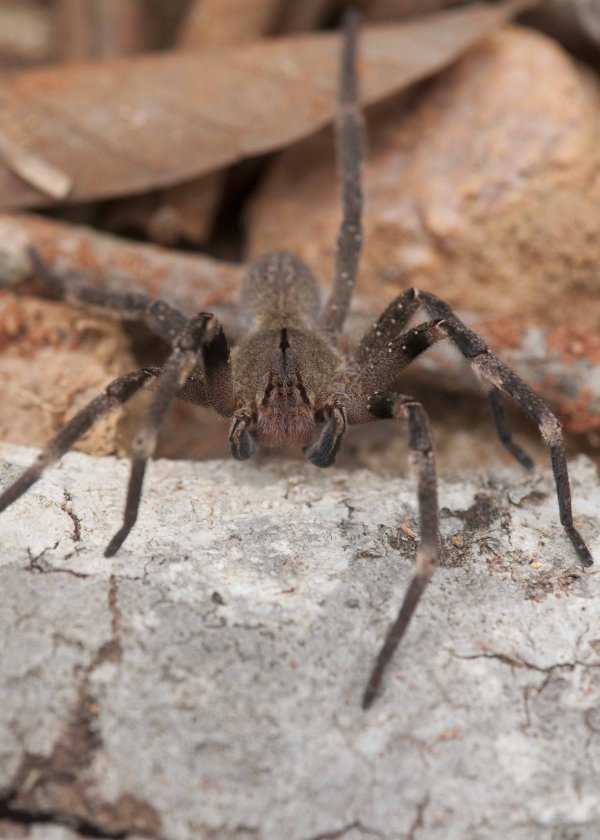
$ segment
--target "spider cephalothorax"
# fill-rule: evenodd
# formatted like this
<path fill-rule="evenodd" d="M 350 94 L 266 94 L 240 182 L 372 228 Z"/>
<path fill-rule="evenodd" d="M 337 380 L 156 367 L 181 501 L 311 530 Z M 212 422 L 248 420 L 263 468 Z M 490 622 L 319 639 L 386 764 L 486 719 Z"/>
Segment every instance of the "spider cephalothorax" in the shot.
<path fill-rule="evenodd" d="M 343 217 L 338 239 L 333 289 L 322 308 L 317 281 L 302 260 L 285 253 L 270 253 L 251 265 L 240 296 L 246 334 L 231 351 L 220 323 L 210 314 L 201 312 L 189 319 L 169 304 L 137 294 L 107 292 L 73 281 L 60 280 L 47 271 L 37 254 L 31 254 L 38 273 L 55 295 L 78 303 L 94 304 L 128 318 L 142 320 L 173 349 L 163 367 L 138 370 L 119 378 L 73 418 L 32 464 L 0 497 L 0 511 L 17 499 L 103 415 L 119 407 L 150 382 L 155 382 L 155 395 L 134 441 L 132 466 L 122 526 L 109 543 L 105 555 L 116 554 L 136 521 L 146 464 L 155 449 L 158 430 L 171 401 L 176 397 L 210 407 L 231 420 L 230 441 L 232 454 L 239 459 L 251 458 L 258 446 L 273 447 L 287 443 L 303 446 L 305 457 L 317 466 L 328 467 L 334 462 L 347 427 L 389 417 L 407 421 L 411 459 L 417 478 L 421 536 L 413 577 L 373 668 L 362 700 L 365 708 L 373 701 L 385 670 L 437 565 L 439 552 L 437 487 L 431 430 L 421 403 L 401 393 L 402 371 L 421 353 L 440 340 L 450 339 L 489 389 L 492 414 L 500 441 L 525 468 L 532 468 L 532 460 L 512 439 L 503 411 L 503 397 L 508 397 L 536 423 L 551 452 L 561 522 L 583 566 L 592 566 L 592 556 L 573 522 L 567 465 L 560 424 L 547 405 L 470 330 L 438 296 L 412 288 L 396 297 L 354 349 L 346 340 L 344 354 L 337 347 L 355 284 L 362 241 L 361 216 L 362 121 L 357 102 L 355 70 L 356 18 L 349 14 L 345 31 L 337 127 Z M 413 327 L 410 322 L 420 312 L 426 319 Z"/>
<path fill-rule="evenodd" d="M 305 447 L 305 455 L 320 466 L 327 466 L 332 460 L 315 454 L 318 448 L 310 446 L 321 423 L 325 422 L 327 430 L 332 414 L 332 390 L 335 385 L 340 358 L 335 349 L 317 329 L 317 320 L 321 305 L 317 281 L 302 260 L 290 254 L 276 252 L 265 255 L 252 265 L 243 284 L 241 297 L 247 317 L 249 333 L 231 353 L 231 375 L 236 409 L 230 435 L 232 454 L 239 459 L 250 457 L 259 445 L 269 448 L 287 444 Z"/>

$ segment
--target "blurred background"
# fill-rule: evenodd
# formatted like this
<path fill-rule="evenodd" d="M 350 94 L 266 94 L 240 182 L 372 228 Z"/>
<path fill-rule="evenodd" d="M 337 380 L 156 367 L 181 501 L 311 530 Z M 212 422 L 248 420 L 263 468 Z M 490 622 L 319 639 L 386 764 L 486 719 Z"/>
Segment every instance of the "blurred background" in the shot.
<path fill-rule="evenodd" d="M 0 410 L 0 436 L 14 442 L 41 446 L 84 404 L 123 370 L 163 359 L 167 350 L 140 325 L 120 325 L 103 315 L 40 299 L 25 250 L 33 244 L 55 272 L 94 284 L 161 295 L 186 309 L 214 309 L 235 340 L 239 284 L 247 261 L 270 249 L 286 249 L 302 255 L 327 287 L 331 277 L 340 207 L 330 126 L 337 58 L 335 32 L 346 4 L 337 0 L 0 0 L 0 81 L 5 109 L 0 134 L 0 285 L 0 383 L 4 396 Z M 368 157 L 365 167 L 365 249 L 351 332 L 356 337 L 397 293 L 413 284 L 446 298 L 510 365 L 548 400 L 566 427 L 570 453 L 600 454 L 600 288 L 598 249 L 600 214 L 600 1 L 547 0 L 537 3 L 461 3 L 448 0 L 362 0 L 364 39 L 359 67 L 367 101 Z M 418 394 L 431 413 L 443 469 L 508 462 L 495 438 L 486 399 L 468 369 L 451 349 L 436 348 L 406 375 L 406 392 Z M 227 455 L 227 423 L 205 410 L 177 402 L 162 433 L 160 455 L 199 459 Z M 340 462 L 395 470 L 405 461 L 406 443 L 393 424 L 379 424 L 349 434 Z M 141 404 L 97 428 L 80 446 L 90 452 L 126 454 Z M 537 459 L 546 464 L 547 454 L 528 420 L 510 415 L 518 436 Z M 143 109 L 133 117 L 150 120 L 151 129 L 137 135 L 126 92 L 137 85 Z"/>

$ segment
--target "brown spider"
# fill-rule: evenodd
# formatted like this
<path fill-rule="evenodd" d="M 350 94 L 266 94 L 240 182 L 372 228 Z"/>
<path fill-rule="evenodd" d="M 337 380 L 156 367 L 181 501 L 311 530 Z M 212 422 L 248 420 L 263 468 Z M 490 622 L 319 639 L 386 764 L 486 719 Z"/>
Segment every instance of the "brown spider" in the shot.
<path fill-rule="evenodd" d="M 362 211 L 361 171 L 363 140 L 362 117 L 357 103 L 356 62 L 356 15 L 347 16 L 342 54 L 337 130 L 343 208 L 332 293 L 322 310 L 316 278 L 300 259 L 288 253 L 269 253 L 252 264 L 242 287 L 241 303 L 248 322 L 248 333 L 231 352 L 220 323 L 210 314 L 202 312 L 189 319 L 166 302 L 135 294 L 109 292 L 52 276 L 34 252 L 33 264 L 53 295 L 70 301 L 94 305 L 129 319 L 141 320 L 173 349 L 163 367 L 142 369 L 119 377 L 75 416 L 20 477 L 0 495 L 0 512 L 17 499 L 102 416 L 118 408 L 149 382 L 155 381 L 154 397 L 136 435 L 123 523 L 106 548 L 105 557 L 117 553 L 137 519 L 146 464 L 154 453 L 160 425 L 174 397 L 210 407 L 231 420 L 230 447 L 235 459 L 251 458 L 258 445 L 273 447 L 289 442 L 303 446 L 305 458 L 320 468 L 333 465 L 347 427 L 384 418 L 407 419 L 409 445 L 417 479 L 421 537 L 413 577 L 373 668 L 363 696 L 363 709 L 372 704 L 385 670 L 438 563 L 439 546 L 437 489 L 431 429 L 422 404 L 399 391 L 402 371 L 425 349 L 449 337 L 490 390 L 491 409 L 500 441 L 525 468 L 533 467 L 531 459 L 512 439 L 503 414 L 502 395 L 510 397 L 536 424 L 550 449 L 561 522 L 583 566 L 593 565 L 591 553 L 573 523 L 568 473 L 560 422 L 537 394 L 485 346 L 485 342 L 458 318 L 447 304 L 433 294 L 410 289 L 397 296 L 356 347 L 342 351 L 337 346 L 354 289 L 362 243 L 361 215 Z M 406 327 L 421 307 L 429 319 L 412 328 Z"/>

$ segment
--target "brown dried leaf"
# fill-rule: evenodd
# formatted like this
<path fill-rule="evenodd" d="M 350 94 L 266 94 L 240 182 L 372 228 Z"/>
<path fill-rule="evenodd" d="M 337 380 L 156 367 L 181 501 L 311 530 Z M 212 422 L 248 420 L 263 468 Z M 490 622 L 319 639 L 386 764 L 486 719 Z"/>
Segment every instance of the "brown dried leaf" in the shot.
<path fill-rule="evenodd" d="M 239 159 L 279 148 L 315 131 L 329 121 L 334 113 L 339 47 L 338 34 L 313 34 L 270 40 L 211 53 L 177 53 L 77 64 L 17 74 L 2 80 L 3 131 L 8 140 L 70 176 L 74 183 L 69 202 L 126 194 L 169 185 L 209 172 Z M 362 101 L 370 103 L 387 96 L 439 70 L 522 8 L 520 0 L 510 0 L 500 5 L 479 4 L 406 23 L 365 27 L 360 41 Z M 52 201 L 3 166 L 0 170 L 0 207 L 45 206 Z"/>
<path fill-rule="evenodd" d="M 0 130 L 0 158 L 6 167 L 37 190 L 59 201 L 66 198 L 72 187 L 72 181 L 66 174 L 36 155 L 23 149 L 4 136 Z"/>
<path fill-rule="evenodd" d="M 368 4 L 366 13 L 369 20 L 386 20 L 413 17 L 419 15 L 427 14 L 451 6 L 455 6 L 459 4 L 460 0 L 372 0 Z"/>

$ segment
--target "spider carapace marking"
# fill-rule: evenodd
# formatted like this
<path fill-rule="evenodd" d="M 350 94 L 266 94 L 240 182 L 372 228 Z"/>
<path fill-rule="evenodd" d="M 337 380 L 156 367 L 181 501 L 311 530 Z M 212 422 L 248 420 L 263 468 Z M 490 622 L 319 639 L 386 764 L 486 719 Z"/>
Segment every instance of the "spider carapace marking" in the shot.
<path fill-rule="evenodd" d="M 334 379 L 338 360 L 335 351 L 314 328 L 320 305 L 319 292 L 316 280 L 307 268 L 298 258 L 285 253 L 271 253 L 257 261 L 247 276 L 242 289 L 242 304 L 248 319 L 248 334 L 231 353 L 232 378 L 235 383 L 235 435 L 231 438 L 233 456 L 243 459 L 253 452 L 257 443 L 271 448 L 287 443 L 305 446 L 311 442 L 325 407 L 331 402 L 329 391 Z"/>
<path fill-rule="evenodd" d="M 337 344 L 348 310 L 356 278 L 362 242 L 362 204 L 361 177 L 363 126 L 357 101 L 356 62 L 356 15 L 348 14 L 343 41 L 337 121 L 337 142 L 343 213 L 337 244 L 332 294 L 322 308 L 316 279 L 301 259 L 286 253 L 271 253 L 252 263 L 241 291 L 241 309 L 245 318 L 246 336 L 231 351 L 221 326 L 211 314 L 202 312 L 189 319 L 168 303 L 138 294 L 111 292 L 87 286 L 76 279 L 59 279 L 47 270 L 35 251 L 30 255 L 38 274 L 55 296 L 75 303 L 99 306 L 124 318 L 141 320 L 173 348 L 163 367 L 138 370 L 117 379 L 103 393 L 80 411 L 0 498 L 0 511 L 17 499 L 102 416 L 120 407 L 144 386 L 154 382 L 154 396 L 134 441 L 130 476 L 122 526 L 109 543 L 105 553 L 109 557 L 117 552 L 136 521 L 146 464 L 155 451 L 158 429 L 174 397 L 211 407 L 231 420 L 230 437 L 231 452 L 238 460 L 251 457 L 259 445 L 270 447 L 290 443 L 302 446 L 306 458 L 320 468 L 333 464 L 347 427 L 390 417 L 405 420 L 418 491 L 420 539 L 413 576 L 369 677 L 362 702 L 366 709 L 377 695 L 385 671 L 439 560 L 437 484 L 431 431 L 425 411 L 418 401 L 401 393 L 401 373 L 415 358 L 439 340 L 450 339 L 489 389 L 492 415 L 501 444 L 527 469 L 534 465 L 528 455 L 513 441 L 504 415 L 503 400 L 509 398 L 534 421 L 550 450 L 561 522 L 583 566 L 592 566 L 592 555 L 573 522 L 567 465 L 560 423 L 541 398 L 496 356 L 489 351 L 484 341 L 464 324 L 443 300 L 432 294 L 410 289 L 396 297 L 355 348 L 346 339 L 342 353 Z M 412 328 L 409 323 L 421 311 L 426 319 Z"/>

